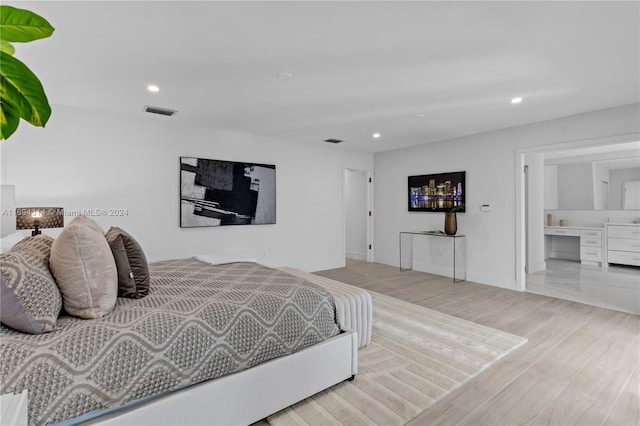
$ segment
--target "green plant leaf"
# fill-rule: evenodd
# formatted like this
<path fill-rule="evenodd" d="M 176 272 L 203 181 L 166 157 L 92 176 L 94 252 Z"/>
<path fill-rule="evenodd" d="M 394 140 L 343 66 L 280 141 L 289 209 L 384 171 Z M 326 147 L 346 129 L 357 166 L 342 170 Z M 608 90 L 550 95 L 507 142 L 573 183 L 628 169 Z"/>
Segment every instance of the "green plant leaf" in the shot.
<path fill-rule="evenodd" d="M 15 49 L 11 43 L 7 41 L 0 39 L 0 51 L 2 51 L 10 55 L 12 55 L 15 53 Z"/>
<path fill-rule="evenodd" d="M 461 204 L 461 205 L 456 206 L 450 209 L 449 209 L 448 213 L 455 213 L 463 210 L 464 208 L 465 210 L 465 204 Z"/>
<path fill-rule="evenodd" d="M 0 140 L 6 139 L 10 136 L 15 132 L 17 128 L 19 123 L 20 117 L 19 113 L 15 107 L 1 99 L 0 100 Z"/>
<path fill-rule="evenodd" d="M 27 42 L 48 37 L 53 33 L 54 29 L 47 20 L 36 14 L 28 10 L 15 8 L 10 6 L 2 5 L 0 8 L 0 39 L 11 42 Z"/>
<path fill-rule="evenodd" d="M 0 97 L 3 107 L 8 104 L 16 108 L 20 116 L 35 126 L 44 126 L 48 120 L 51 113 L 51 109 L 42 85 L 39 80 L 31 70 L 23 63 L 16 58 L 0 50 Z"/>

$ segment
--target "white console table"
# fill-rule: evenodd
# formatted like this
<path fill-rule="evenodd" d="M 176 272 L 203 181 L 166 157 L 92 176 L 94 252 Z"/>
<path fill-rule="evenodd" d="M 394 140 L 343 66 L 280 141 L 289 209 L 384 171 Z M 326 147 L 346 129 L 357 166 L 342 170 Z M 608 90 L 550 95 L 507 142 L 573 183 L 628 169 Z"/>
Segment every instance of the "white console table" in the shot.
<path fill-rule="evenodd" d="M 403 239 L 403 235 L 409 237 L 404 239 L 413 243 L 413 236 L 423 236 L 437 238 L 446 238 L 450 240 L 453 248 L 453 279 L 454 283 L 461 282 L 466 280 L 466 235 L 449 235 L 441 233 L 426 231 L 401 231 L 399 234 L 400 258 L 399 266 L 401 271 L 411 270 L 413 267 L 413 256 L 411 256 L 411 263 L 408 268 L 403 269 L 402 265 Z M 464 276 L 462 279 L 456 279 L 456 263 L 463 266 Z M 411 244 L 411 250 L 413 250 L 413 244 Z M 456 259 L 461 256 L 464 259 Z M 461 247 L 456 248 L 459 244 L 460 243 Z"/>
<path fill-rule="evenodd" d="M 604 229 L 592 227 L 545 226 L 544 230 L 545 238 L 545 258 L 556 257 L 551 247 L 553 237 L 571 237 L 577 239 L 579 246 L 579 253 L 577 250 L 574 258 L 569 260 L 579 260 L 584 264 L 599 266 L 603 265 L 604 244 L 603 243 Z M 562 258 L 569 258 L 565 257 L 556 256 Z"/>

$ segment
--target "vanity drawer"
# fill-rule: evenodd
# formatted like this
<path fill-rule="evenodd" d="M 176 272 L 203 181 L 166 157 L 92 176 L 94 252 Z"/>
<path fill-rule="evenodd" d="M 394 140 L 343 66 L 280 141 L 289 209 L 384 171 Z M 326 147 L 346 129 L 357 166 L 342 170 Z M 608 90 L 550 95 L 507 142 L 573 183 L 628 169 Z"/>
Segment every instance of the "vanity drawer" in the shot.
<path fill-rule="evenodd" d="M 559 229 L 555 227 L 545 227 L 544 233 L 548 235 L 559 235 L 576 236 L 580 236 L 580 230 L 578 229 Z"/>
<path fill-rule="evenodd" d="M 640 240 L 627 239 L 615 238 L 608 238 L 608 250 L 622 251 L 640 253 Z"/>
<path fill-rule="evenodd" d="M 580 250 L 580 261 L 591 261 L 602 262 L 602 253 L 601 248 L 597 247 L 588 247 L 582 246 Z"/>
<path fill-rule="evenodd" d="M 640 266 L 640 253 L 626 252 L 608 250 L 608 262 L 610 263 L 630 265 L 636 266 Z"/>
<path fill-rule="evenodd" d="M 610 238 L 620 238 L 636 240 L 640 240 L 640 227 L 636 226 L 619 226 L 611 225 L 607 227 L 607 236 Z"/>
<path fill-rule="evenodd" d="M 585 238 L 581 236 L 580 241 L 580 245 L 583 246 L 597 247 L 601 247 L 602 243 L 601 239 L 589 238 Z"/>
<path fill-rule="evenodd" d="M 581 230 L 580 233 L 581 238 L 586 238 L 602 240 L 602 231 L 600 230 Z"/>

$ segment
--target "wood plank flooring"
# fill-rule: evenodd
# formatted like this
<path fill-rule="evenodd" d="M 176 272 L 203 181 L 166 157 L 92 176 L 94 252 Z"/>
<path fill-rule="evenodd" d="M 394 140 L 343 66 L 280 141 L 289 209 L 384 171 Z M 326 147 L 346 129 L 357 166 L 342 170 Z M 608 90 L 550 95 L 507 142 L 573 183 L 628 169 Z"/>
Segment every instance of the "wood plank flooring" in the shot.
<path fill-rule="evenodd" d="M 344 268 L 315 272 L 319 275 L 388 295 L 451 315 L 528 338 L 528 343 L 424 411 L 411 421 L 409 425 L 618 425 L 624 426 L 640 425 L 640 316 L 529 293 L 518 292 L 470 282 L 453 283 L 450 278 L 414 271 L 400 272 L 396 267 L 349 260 Z"/>

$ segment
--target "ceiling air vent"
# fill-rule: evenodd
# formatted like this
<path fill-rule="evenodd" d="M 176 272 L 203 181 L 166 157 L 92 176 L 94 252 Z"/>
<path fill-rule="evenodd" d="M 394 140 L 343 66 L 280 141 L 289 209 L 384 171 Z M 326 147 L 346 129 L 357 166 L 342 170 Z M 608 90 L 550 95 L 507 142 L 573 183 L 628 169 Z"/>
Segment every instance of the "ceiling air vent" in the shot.
<path fill-rule="evenodd" d="M 150 106 L 145 106 L 145 111 L 149 113 L 167 116 L 172 116 L 177 113 L 177 112 L 178 111 L 165 108 Z"/>
<path fill-rule="evenodd" d="M 335 144 L 343 142 L 344 141 L 336 139 L 330 138 L 328 139 L 326 139 L 325 142 L 331 143 Z"/>

